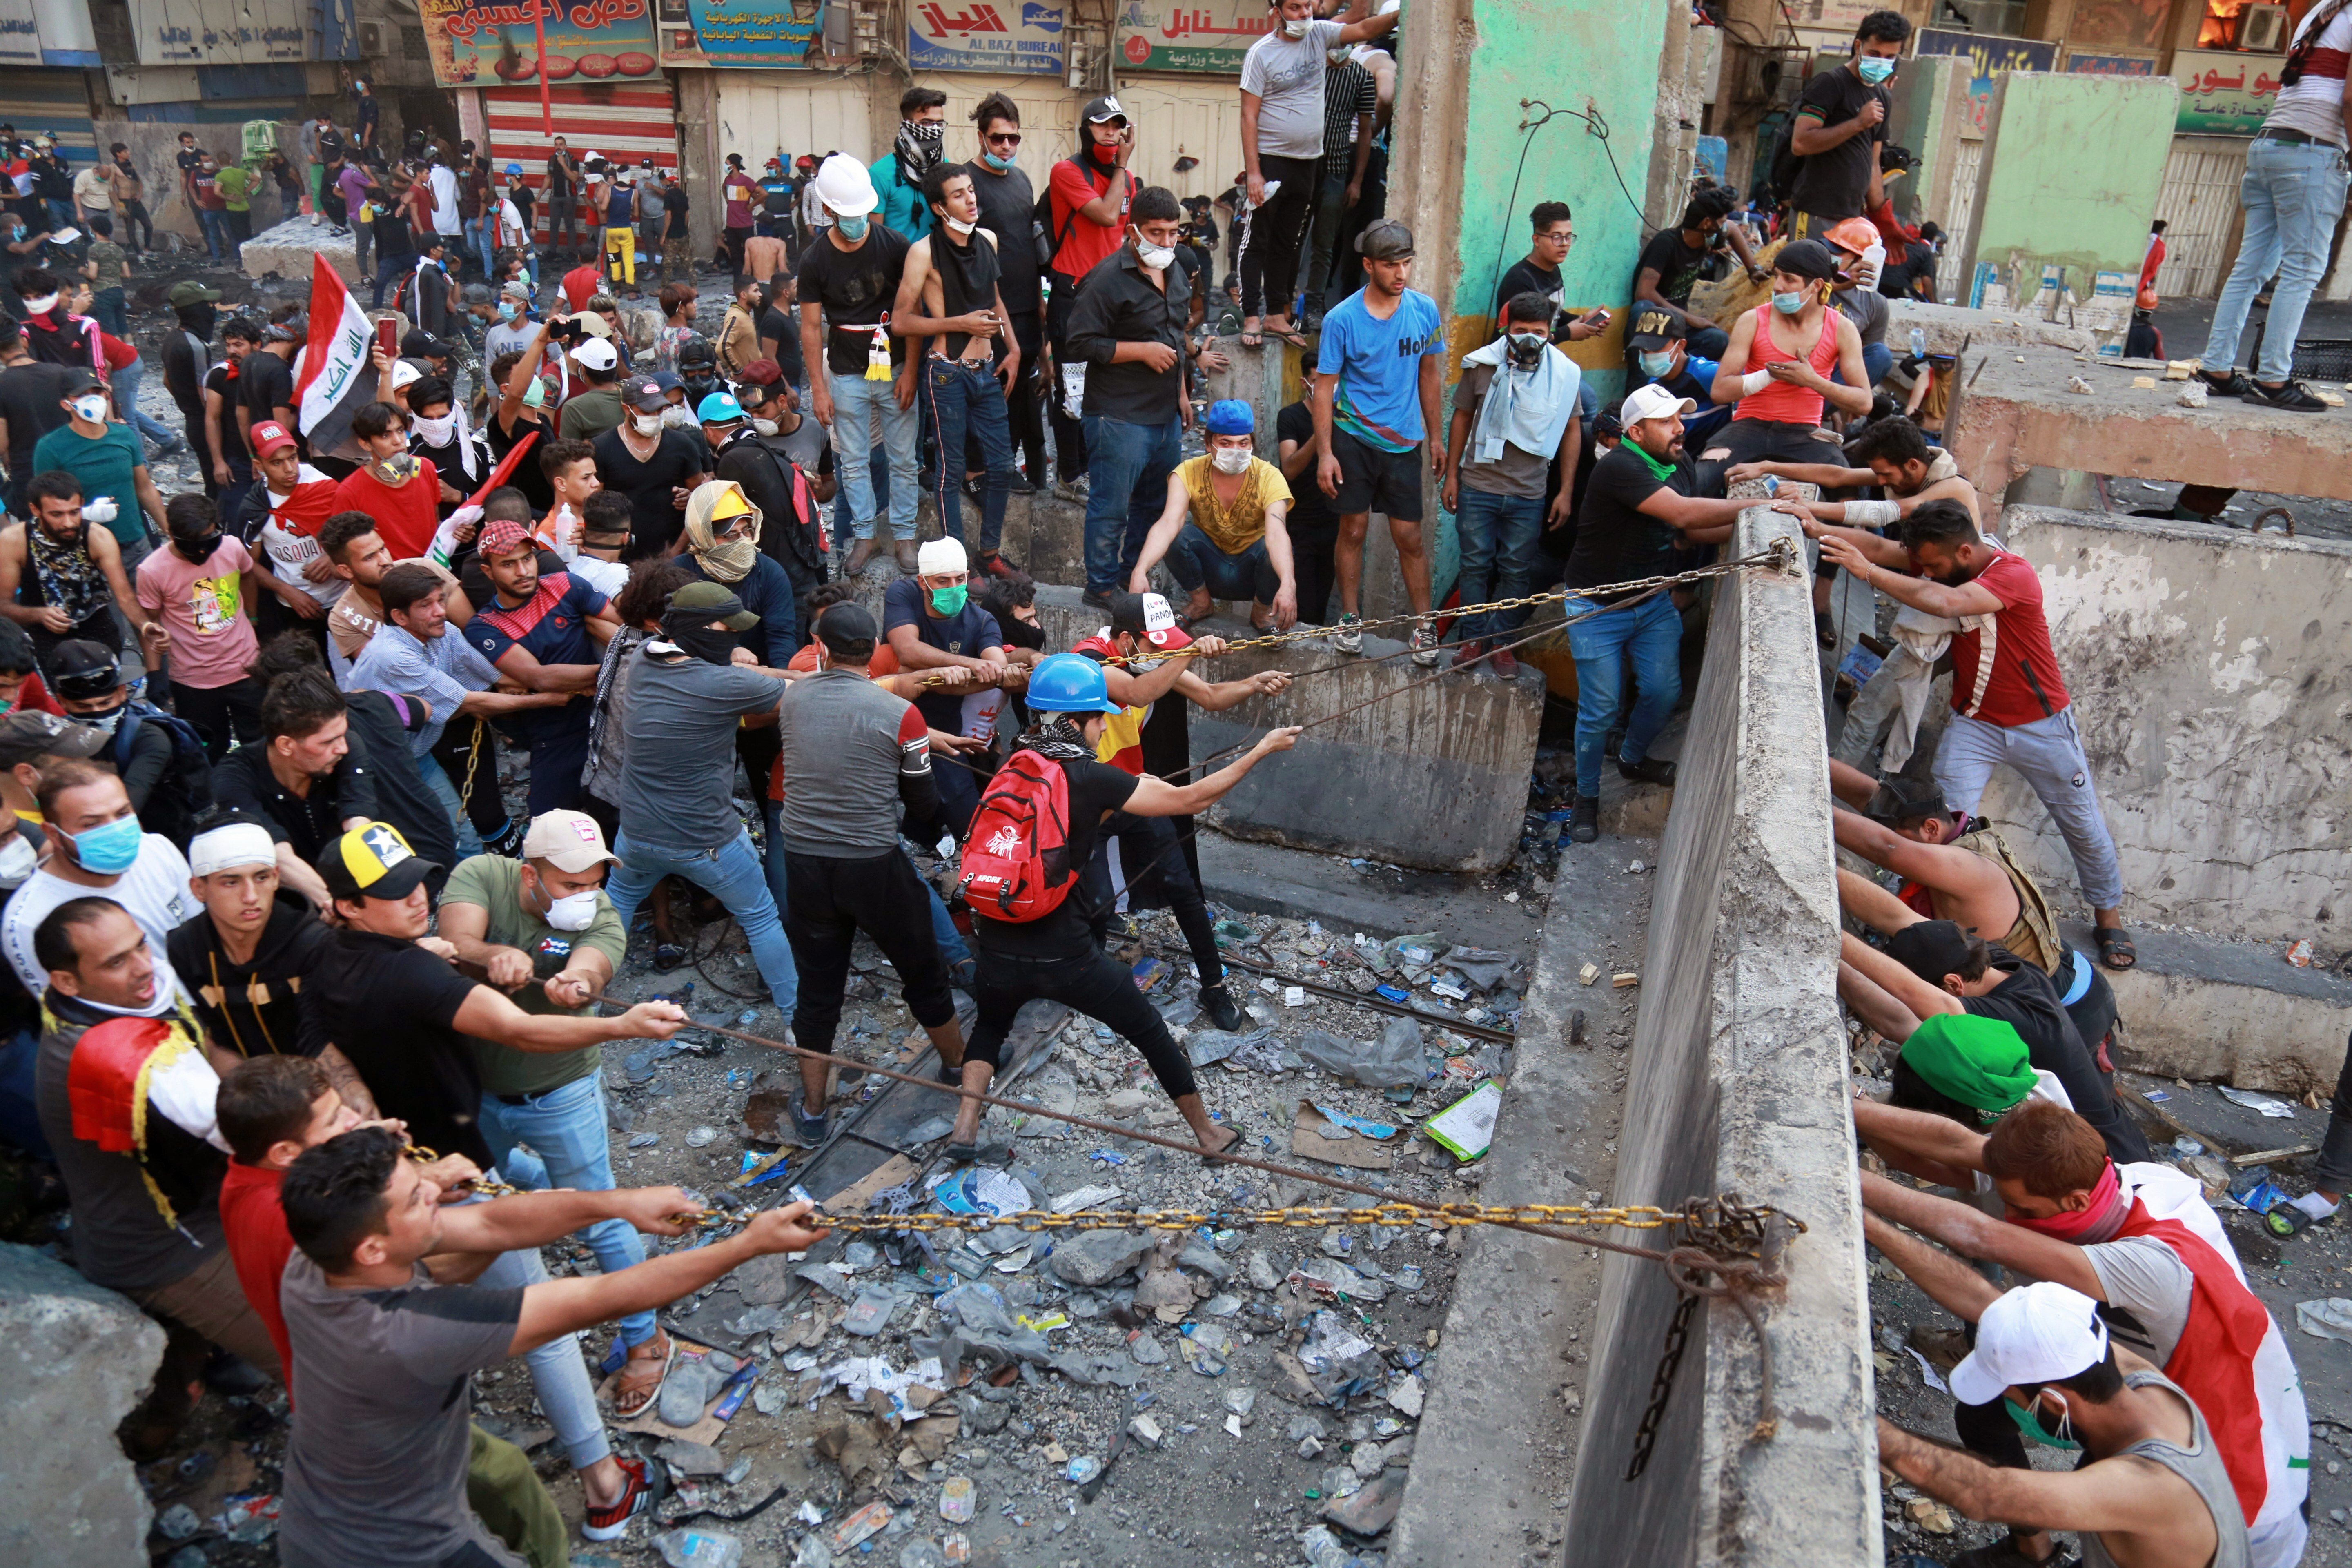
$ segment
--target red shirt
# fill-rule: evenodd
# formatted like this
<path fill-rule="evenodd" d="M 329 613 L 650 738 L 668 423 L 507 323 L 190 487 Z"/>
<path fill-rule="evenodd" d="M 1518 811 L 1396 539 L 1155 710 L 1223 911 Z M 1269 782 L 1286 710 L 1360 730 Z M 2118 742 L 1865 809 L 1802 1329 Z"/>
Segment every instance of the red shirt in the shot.
<path fill-rule="evenodd" d="M 23 677 L 15 703 L 7 711 L 40 711 L 65 717 L 64 710 L 46 687 L 39 673 L 36 671 Z"/>
<path fill-rule="evenodd" d="M 2071 702 L 2056 661 L 2044 614 L 2042 584 L 2031 565 L 2015 554 L 1996 551 L 1994 562 L 1973 580 L 1998 597 L 2003 607 L 1985 628 L 1966 627 L 1954 635 L 1949 647 L 1954 659 L 1953 709 L 1960 714 L 2006 728 L 2032 723 L 2064 710 Z"/>
<path fill-rule="evenodd" d="M 406 485 L 395 489 L 382 482 L 364 466 L 346 477 L 337 488 L 334 510 L 363 510 L 378 520 L 378 533 L 397 561 L 423 557 L 430 546 L 438 528 L 439 477 L 431 460 L 419 458 L 417 470 Z"/>
<path fill-rule="evenodd" d="M 603 273 L 600 267 L 591 264 L 576 268 L 564 275 L 561 285 L 572 313 L 576 314 L 586 310 L 588 300 L 603 288 Z"/>
<path fill-rule="evenodd" d="M 1080 279 L 1118 249 L 1126 234 L 1128 212 L 1138 187 L 1133 174 L 1126 174 L 1118 223 L 1105 226 L 1076 213 L 1076 209 L 1102 196 L 1109 188 L 1108 179 L 1097 180 L 1074 159 L 1065 158 L 1055 163 L 1049 180 L 1049 197 L 1055 237 L 1061 242 L 1051 264 L 1051 271 L 1068 279 Z"/>
<path fill-rule="evenodd" d="M 230 1160 L 220 1190 L 218 1208 L 226 1241 L 239 1281 L 255 1313 L 262 1320 L 278 1352 L 290 1394 L 293 1362 L 279 1296 L 279 1283 L 293 1246 L 278 1194 L 283 1173 Z"/>

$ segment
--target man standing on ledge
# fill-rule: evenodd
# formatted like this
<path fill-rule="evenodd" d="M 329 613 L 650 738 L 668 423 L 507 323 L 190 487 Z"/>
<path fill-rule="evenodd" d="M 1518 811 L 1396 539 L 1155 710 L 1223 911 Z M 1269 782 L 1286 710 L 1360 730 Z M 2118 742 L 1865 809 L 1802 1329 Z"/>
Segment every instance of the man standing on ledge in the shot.
<path fill-rule="evenodd" d="M 1936 752 L 1934 776 L 1952 811 L 1973 816 L 1995 764 L 2006 763 L 2026 780 L 2069 845 L 2085 899 L 2095 908 L 2095 935 L 2102 963 L 2114 971 L 2133 967 L 2137 952 L 2120 926 L 2121 872 L 2050 637 L 2041 582 L 2031 563 L 1985 541 L 1969 510 L 1958 500 L 1939 500 L 1917 507 L 1904 527 L 1905 542 L 1843 531 L 1822 535 L 1822 555 L 1908 607 L 1959 623 L 1948 650 L 1954 661 L 1953 714 Z"/>

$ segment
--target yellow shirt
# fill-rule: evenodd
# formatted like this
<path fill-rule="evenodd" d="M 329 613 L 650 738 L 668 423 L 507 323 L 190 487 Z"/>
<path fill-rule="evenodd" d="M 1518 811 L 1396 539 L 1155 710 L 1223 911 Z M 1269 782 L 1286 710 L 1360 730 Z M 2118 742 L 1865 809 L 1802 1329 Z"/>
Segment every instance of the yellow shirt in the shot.
<path fill-rule="evenodd" d="M 1190 497 L 1192 522 L 1223 554 L 1240 555 L 1265 536 L 1266 507 L 1278 502 L 1286 503 L 1293 498 L 1280 469 L 1262 459 L 1253 458 L 1249 468 L 1241 476 L 1241 487 L 1231 508 L 1222 507 L 1213 488 L 1215 468 L 1206 454 L 1181 464 L 1176 473 Z"/>

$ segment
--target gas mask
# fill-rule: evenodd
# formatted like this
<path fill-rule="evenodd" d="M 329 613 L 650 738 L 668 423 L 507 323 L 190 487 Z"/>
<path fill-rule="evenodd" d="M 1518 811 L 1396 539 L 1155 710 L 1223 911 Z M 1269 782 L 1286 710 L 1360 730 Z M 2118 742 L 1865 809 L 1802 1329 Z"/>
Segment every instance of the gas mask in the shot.
<path fill-rule="evenodd" d="M 1507 353 L 1512 363 L 1521 368 L 1530 367 L 1538 363 L 1546 346 L 1546 336 L 1540 332 L 1513 332 L 1508 335 Z"/>
<path fill-rule="evenodd" d="M 399 488 L 407 484 L 418 472 L 418 459 L 412 454 L 402 452 L 386 458 L 371 460 L 370 467 L 381 482 L 392 488 Z"/>

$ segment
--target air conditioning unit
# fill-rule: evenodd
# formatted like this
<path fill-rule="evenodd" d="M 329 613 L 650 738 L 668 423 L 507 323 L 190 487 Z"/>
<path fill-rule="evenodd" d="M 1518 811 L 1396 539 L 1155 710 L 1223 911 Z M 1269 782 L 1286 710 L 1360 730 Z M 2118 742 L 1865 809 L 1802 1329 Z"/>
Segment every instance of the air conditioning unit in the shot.
<path fill-rule="evenodd" d="M 385 53 L 383 43 L 382 24 L 373 22 L 363 22 L 358 25 L 360 53 L 363 58 L 382 58 Z"/>
<path fill-rule="evenodd" d="M 2284 52 L 2288 43 L 2288 13 L 2284 5 L 2249 4 L 2242 7 L 2236 17 L 2232 36 L 2233 46 L 2240 50 L 2256 52 Z"/>

